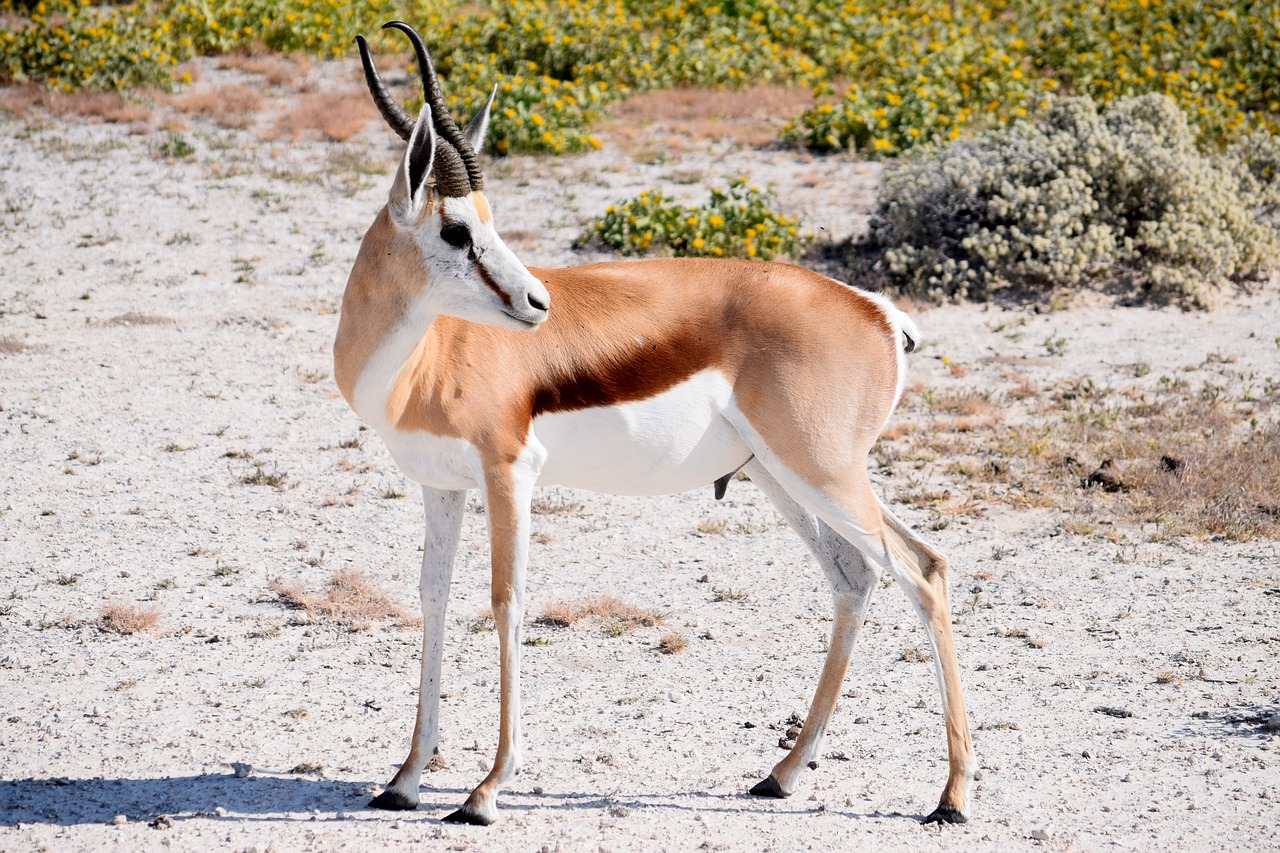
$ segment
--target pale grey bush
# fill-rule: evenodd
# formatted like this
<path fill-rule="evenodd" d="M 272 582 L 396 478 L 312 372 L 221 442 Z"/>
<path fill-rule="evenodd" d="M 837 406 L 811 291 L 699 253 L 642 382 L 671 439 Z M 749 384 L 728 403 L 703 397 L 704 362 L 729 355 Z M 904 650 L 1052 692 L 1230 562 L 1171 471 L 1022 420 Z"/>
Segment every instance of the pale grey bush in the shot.
<path fill-rule="evenodd" d="M 1100 113 L 1091 98 L 1065 98 L 1050 103 L 1041 118 L 994 130 L 982 136 L 924 150 L 884 178 L 868 235 L 854 249 L 864 269 L 873 268 L 899 288 L 936 299 L 988 296 L 992 290 L 1009 285 L 1037 288 L 1125 285 L 1137 291 L 1203 305 L 1225 283 L 1258 280 L 1270 274 L 1280 256 L 1280 232 L 1270 217 L 1280 205 L 1280 145 L 1272 136 L 1252 136 L 1223 153 L 1207 155 L 1198 150 L 1184 114 L 1169 97 L 1155 94 L 1119 99 Z"/>

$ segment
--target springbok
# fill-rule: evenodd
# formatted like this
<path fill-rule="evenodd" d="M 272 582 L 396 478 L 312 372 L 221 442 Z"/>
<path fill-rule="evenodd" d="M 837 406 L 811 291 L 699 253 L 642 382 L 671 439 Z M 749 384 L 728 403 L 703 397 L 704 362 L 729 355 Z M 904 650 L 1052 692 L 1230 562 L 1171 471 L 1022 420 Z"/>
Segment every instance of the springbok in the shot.
<path fill-rule="evenodd" d="M 810 548 L 832 586 L 835 614 L 830 647 L 807 718 L 793 748 L 750 793 L 785 798 L 795 790 L 800 772 L 818 756 L 874 588 L 883 570 L 897 578 L 923 621 L 932 648 L 945 716 L 950 771 L 938 806 L 925 821 L 964 822 L 974 761 L 949 613 L 946 558 L 895 517 L 873 493 L 865 461 L 903 391 L 906 356 L 920 337 L 912 321 L 883 298 L 792 265 L 712 259 L 660 259 L 555 269 L 526 268 L 499 238 L 477 164 L 497 88 L 464 131 L 452 122 L 423 40 L 413 28 L 399 21 L 384 25 L 406 33 L 416 52 L 426 100 L 416 120 L 395 103 L 379 77 L 364 38 L 357 38 L 370 91 L 385 120 L 407 143 L 386 203 L 364 237 L 346 286 L 334 348 L 335 380 L 353 410 L 379 433 L 405 474 L 422 485 L 427 520 L 420 588 L 424 620 L 419 702 L 409 755 L 373 808 L 417 808 L 421 774 L 437 747 L 444 616 L 467 490 L 478 489 L 486 511 L 492 566 L 491 600 L 500 646 L 500 727 L 493 768 L 448 821 L 487 825 L 497 819 L 497 794 L 521 766 L 520 654 L 532 492 L 536 485 L 556 484 L 619 494 L 656 495 L 724 483 L 731 473 L 743 468 Z"/>

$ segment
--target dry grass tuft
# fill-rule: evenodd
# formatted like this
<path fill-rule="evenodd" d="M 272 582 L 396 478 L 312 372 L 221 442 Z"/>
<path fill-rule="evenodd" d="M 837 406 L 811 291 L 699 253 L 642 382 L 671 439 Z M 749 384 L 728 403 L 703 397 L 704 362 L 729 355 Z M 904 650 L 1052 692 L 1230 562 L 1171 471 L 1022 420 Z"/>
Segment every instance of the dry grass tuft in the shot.
<path fill-rule="evenodd" d="M 220 57 L 217 63 L 219 67 L 242 71 L 248 73 L 262 75 L 269 84 L 276 86 L 293 86 L 309 73 L 313 63 L 310 57 L 303 54 L 295 54 L 288 57 L 283 57 L 251 49 L 250 51 L 230 54 Z"/>
<path fill-rule="evenodd" d="M 681 653 L 687 648 L 687 641 L 681 634 L 674 632 L 663 633 L 658 640 L 658 652 L 669 655 Z"/>
<path fill-rule="evenodd" d="M 235 84 L 193 93 L 173 99 L 173 105 L 184 112 L 208 118 L 228 128 L 243 129 L 253 124 L 263 104 L 263 96 L 258 90 L 246 85 Z"/>
<path fill-rule="evenodd" d="M 93 118 L 112 123 L 141 123 L 151 119 L 151 111 L 145 106 L 128 100 L 118 92 L 108 92 L 81 90 L 70 93 L 59 93 L 30 83 L 0 88 L 0 110 L 24 118 L 33 107 L 41 107 L 58 117 L 72 115 Z"/>
<path fill-rule="evenodd" d="M 35 347 L 20 340 L 13 336 L 0 336 L 0 355 L 17 355 L 35 349 Z"/>
<path fill-rule="evenodd" d="M 663 624 L 666 618 L 664 613 L 631 605 L 614 596 L 596 596 L 576 604 L 558 600 L 549 604 L 534 621 L 538 624 L 560 627 L 567 627 L 584 618 L 594 618 L 615 626 L 624 626 L 628 630 L 635 627 L 651 627 Z"/>
<path fill-rule="evenodd" d="M 308 622 L 337 624 L 354 631 L 368 630 L 376 620 L 390 620 L 400 628 L 417 625 L 417 620 L 380 590 L 361 572 L 355 569 L 342 569 L 333 574 L 323 595 L 307 592 L 301 580 L 287 583 L 279 579 L 271 580 L 271 587 L 282 603 L 289 607 L 304 611 Z"/>
<path fill-rule="evenodd" d="M 625 135 L 631 129 L 662 125 L 669 132 L 697 140 L 729 139 L 740 144 L 756 146 L 774 143 L 781 126 L 814 103 L 812 91 L 801 87 L 764 85 L 744 90 L 723 90 L 703 88 L 691 88 L 645 93 L 630 97 L 613 107 L 612 115 L 618 127 L 614 129 Z"/>
<path fill-rule="evenodd" d="M 269 139 L 281 138 L 294 139 L 314 134 L 331 141 L 348 141 L 358 134 L 376 117 L 376 113 L 366 93 L 362 90 L 351 89 L 339 92 L 311 93 L 303 96 L 299 102 L 286 113 L 279 117 L 272 128 L 262 134 Z"/>
<path fill-rule="evenodd" d="M 104 604 L 100 610 L 99 627 L 105 631 L 125 635 L 151 632 L 157 627 L 162 617 L 162 612 L 155 606 L 141 607 L 117 601 Z"/>

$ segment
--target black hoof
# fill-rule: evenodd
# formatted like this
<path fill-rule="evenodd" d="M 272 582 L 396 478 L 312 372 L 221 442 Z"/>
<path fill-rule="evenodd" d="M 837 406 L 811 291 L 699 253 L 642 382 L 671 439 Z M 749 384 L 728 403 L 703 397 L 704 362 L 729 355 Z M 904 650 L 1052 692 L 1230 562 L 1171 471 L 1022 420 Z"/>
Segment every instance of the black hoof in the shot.
<path fill-rule="evenodd" d="M 451 813 L 443 818 L 444 822 L 465 824 L 477 826 L 488 826 L 494 823 L 495 819 L 471 810 L 468 806 L 464 805 L 463 807 Z"/>
<path fill-rule="evenodd" d="M 939 805 L 931 814 L 924 818 L 923 824 L 935 823 L 962 824 L 967 822 L 967 818 L 963 813 L 951 806 L 947 805 Z"/>
<path fill-rule="evenodd" d="M 412 799 L 392 790 L 386 790 L 370 801 L 369 806 L 372 808 L 395 811 L 417 810 L 419 803 L 416 798 Z"/>
<path fill-rule="evenodd" d="M 750 789 L 750 794 L 764 797 L 777 798 L 779 799 L 788 797 L 791 795 L 783 790 L 772 774 L 763 780 Z"/>

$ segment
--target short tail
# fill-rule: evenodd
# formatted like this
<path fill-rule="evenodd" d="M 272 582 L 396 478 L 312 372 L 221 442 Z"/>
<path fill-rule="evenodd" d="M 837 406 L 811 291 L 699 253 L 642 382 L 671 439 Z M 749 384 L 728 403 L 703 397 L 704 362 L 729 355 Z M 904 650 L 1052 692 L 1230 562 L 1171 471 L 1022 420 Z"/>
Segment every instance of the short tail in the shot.
<path fill-rule="evenodd" d="M 904 352 L 909 353 L 914 351 L 921 339 L 918 329 L 911 317 L 897 308 L 893 308 L 893 318 L 903 339 L 902 344 Z"/>

